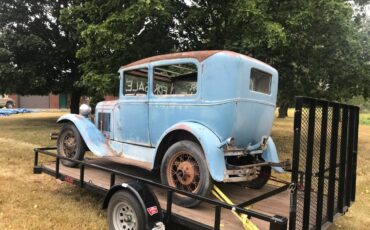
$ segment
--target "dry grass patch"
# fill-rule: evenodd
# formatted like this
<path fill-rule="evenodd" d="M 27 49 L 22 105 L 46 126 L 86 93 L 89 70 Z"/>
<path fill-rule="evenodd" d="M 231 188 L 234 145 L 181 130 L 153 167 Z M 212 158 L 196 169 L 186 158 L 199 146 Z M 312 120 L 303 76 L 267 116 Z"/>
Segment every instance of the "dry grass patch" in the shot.
<path fill-rule="evenodd" d="M 57 131 L 59 128 L 55 122 L 60 113 L 35 113 L 33 114 L 17 115 L 0 119 L 0 182 L 1 186 L 0 193 L 0 229 L 106 229 L 106 221 L 105 212 L 101 210 L 101 197 L 95 196 L 87 192 L 63 183 L 59 183 L 51 177 L 46 175 L 36 175 L 32 174 L 32 164 L 34 155 L 32 149 L 37 146 L 46 145 L 52 145 L 56 142 L 48 139 L 50 132 Z"/>

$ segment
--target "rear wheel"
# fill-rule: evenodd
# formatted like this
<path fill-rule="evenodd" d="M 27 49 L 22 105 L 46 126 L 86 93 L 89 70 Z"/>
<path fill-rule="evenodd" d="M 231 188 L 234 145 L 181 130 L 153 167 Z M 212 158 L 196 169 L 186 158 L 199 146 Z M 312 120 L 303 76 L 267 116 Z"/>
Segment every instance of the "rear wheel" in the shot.
<path fill-rule="evenodd" d="M 207 196 L 212 188 L 213 182 L 208 170 L 204 154 L 200 146 L 195 142 L 183 140 L 185 141 L 180 141 L 174 144 L 166 151 L 161 167 L 161 177 L 162 183 L 189 192 L 195 193 L 202 196 Z M 192 198 L 177 194 L 174 194 L 174 203 L 186 207 L 194 207 L 200 204 L 202 202 L 193 198 Z"/>
<path fill-rule="evenodd" d="M 82 160 L 84 156 L 85 150 L 85 145 L 83 140 L 79 132 L 75 126 L 75 125 L 71 123 L 66 123 L 62 128 L 58 136 L 57 144 L 57 148 L 58 154 L 59 154 L 66 157 L 70 159 L 78 160 Z M 79 164 L 74 162 L 66 160 L 61 160 L 62 164 L 69 167 L 75 167 Z"/>
<path fill-rule="evenodd" d="M 243 186 L 244 185 L 249 188 L 255 189 L 259 189 L 263 187 L 268 181 L 270 179 L 271 173 L 271 167 L 268 165 L 264 165 L 266 166 L 262 166 L 257 169 L 257 177 L 251 181 L 243 182 Z"/>

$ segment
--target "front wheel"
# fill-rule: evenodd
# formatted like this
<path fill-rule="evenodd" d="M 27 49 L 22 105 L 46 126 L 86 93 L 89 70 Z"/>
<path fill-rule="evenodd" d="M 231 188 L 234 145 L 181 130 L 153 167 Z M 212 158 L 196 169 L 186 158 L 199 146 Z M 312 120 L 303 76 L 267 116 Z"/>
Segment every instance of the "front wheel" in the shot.
<path fill-rule="evenodd" d="M 163 183 L 172 187 L 203 196 L 207 196 L 210 192 L 213 186 L 213 181 L 209 172 L 204 154 L 199 144 L 185 140 L 184 141 L 180 141 L 172 145 L 166 152 L 161 165 L 161 179 Z M 202 202 L 193 198 L 192 198 L 177 194 L 174 194 L 173 201 L 177 204 L 181 206 L 190 208 L 198 205 Z"/>
<path fill-rule="evenodd" d="M 74 160 L 82 160 L 84 156 L 85 150 L 85 145 L 83 140 L 78 130 L 75 125 L 71 123 L 67 123 L 62 127 L 57 140 L 57 148 L 58 154 Z M 68 167 L 75 167 L 79 164 L 74 162 L 66 160 L 61 160 L 62 164 Z"/>
<path fill-rule="evenodd" d="M 115 193 L 112 197 L 109 202 L 108 209 L 108 221 L 110 230 L 144 230 L 145 222 L 145 215 L 140 203 L 137 198 L 133 196 L 130 192 L 121 190 Z"/>

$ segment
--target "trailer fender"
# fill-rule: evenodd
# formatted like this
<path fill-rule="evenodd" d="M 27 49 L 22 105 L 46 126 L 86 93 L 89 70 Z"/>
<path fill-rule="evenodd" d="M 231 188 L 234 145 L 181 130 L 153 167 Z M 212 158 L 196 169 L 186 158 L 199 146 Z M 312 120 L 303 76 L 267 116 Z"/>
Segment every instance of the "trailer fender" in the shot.
<path fill-rule="evenodd" d="M 146 222 L 145 220 L 146 225 L 146 229 L 151 229 L 159 222 L 163 222 L 163 216 L 161 208 L 156 196 L 155 195 L 146 184 L 138 181 L 134 181 L 129 183 L 125 183 L 118 185 L 113 186 L 107 193 L 104 199 L 103 205 L 102 209 L 107 209 L 109 204 L 110 200 L 115 193 L 119 191 L 124 190 L 128 191 L 137 198 L 142 207 L 144 211 Z"/>
<path fill-rule="evenodd" d="M 271 162 L 278 163 L 280 162 L 279 159 L 276 147 L 272 138 L 270 137 L 269 136 L 267 143 L 267 147 L 262 154 L 262 158 L 266 161 Z M 272 167 L 276 172 L 282 173 L 285 171 L 281 168 L 283 167 Z"/>
<path fill-rule="evenodd" d="M 89 150 L 99 157 L 107 156 L 111 156 L 115 155 L 114 150 L 109 146 L 108 141 L 104 136 L 89 119 L 77 114 L 68 114 L 64 115 L 57 120 L 57 123 L 71 122 L 75 125 Z"/>
<path fill-rule="evenodd" d="M 207 127 L 202 124 L 194 122 L 189 121 L 187 122 L 183 122 L 176 124 L 168 129 L 161 137 L 159 143 L 163 141 L 167 135 L 174 131 L 181 130 L 186 131 L 192 134 L 200 143 L 206 158 L 208 168 L 211 176 L 215 181 L 220 182 L 224 181 L 224 172 L 226 168 L 225 160 L 224 158 L 224 154 L 221 148 L 219 148 L 221 142 L 217 135 L 213 132 Z M 156 151 L 158 154 L 158 148 L 160 144 L 157 147 Z"/>

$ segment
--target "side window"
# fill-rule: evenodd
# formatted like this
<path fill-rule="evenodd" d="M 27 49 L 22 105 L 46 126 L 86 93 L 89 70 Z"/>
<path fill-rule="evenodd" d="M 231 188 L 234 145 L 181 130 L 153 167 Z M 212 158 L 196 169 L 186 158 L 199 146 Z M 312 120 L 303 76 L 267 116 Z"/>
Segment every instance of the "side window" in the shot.
<path fill-rule="evenodd" d="M 147 68 L 143 68 L 141 69 L 130 70 L 125 72 L 124 73 L 124 91 L 123 89 L 124 95 L 129 95 L 133 96 L 140 95 L 146 95 L 148 90 L 148 70 Z"/>
<path fill-rule="evenodd" d="M 154 67 L 154 73 L 153 71 L 154 79 L 154 84 L 153 91 L 154 95 L 191 95 L 196 94 L 197 90 L 197 66 L 192 63 L 184 63 L 180 64 L 174 64 L 162 66 L 158 66 Z"/>
<path fill-rule="evenodd" d="M 270 95 L 271 93 L 271 85 L 272 75 L 263 71 L 253 68 L 251 70 L 250 78 L 250 82 L 249 89 L 252 91 L 254 91 Z"/>

